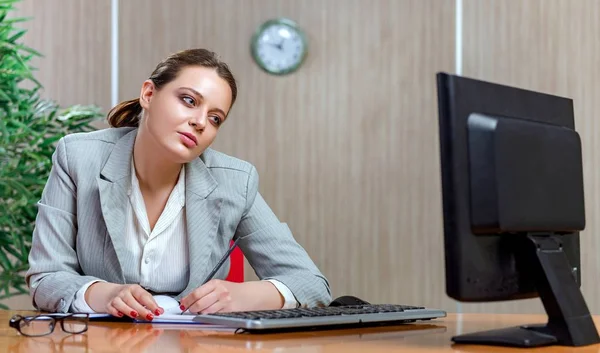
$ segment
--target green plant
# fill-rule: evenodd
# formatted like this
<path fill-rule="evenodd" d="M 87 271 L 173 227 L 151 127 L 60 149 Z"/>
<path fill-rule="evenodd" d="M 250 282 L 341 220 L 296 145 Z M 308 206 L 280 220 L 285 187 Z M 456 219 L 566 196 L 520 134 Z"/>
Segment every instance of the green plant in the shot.
<path fill-rule="evenodd" d="M 0 276 L 0 300 L 19 294 L 28 293 L 23 276 L 28 267 L 28 257 L 37 209 L 36 204 L 39 200 L 52 165 L 51 157 L 57 141 L 67 133 L 95 130 L 91 122 L 101 117 L 100 109 L 93 106 L 77 106 L 61 109 L 56 103 L 41 98 L 39 93 L 43 86 L 33 77 L 34 68 L 31 64 L 31 59 L 42 55 L 19 41 L 27 30 L 16 28 L 15 23 L 28 21 L 24 18 L 10 18 L 9 14 L 19 0 L 0 0 L 0 265 L 2 269 Z M 7 307 L 0 304 L 1 309 Z"/>

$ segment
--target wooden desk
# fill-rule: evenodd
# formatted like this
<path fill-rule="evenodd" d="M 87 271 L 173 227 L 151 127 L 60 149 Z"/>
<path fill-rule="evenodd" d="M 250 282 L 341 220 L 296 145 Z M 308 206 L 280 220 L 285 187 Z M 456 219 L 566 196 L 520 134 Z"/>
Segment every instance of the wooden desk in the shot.
<path fill-rule="evenodd" d="M 180 326 L 169 326 L 146 324 L 108 323 L 90 322 L 88 333 L 77 335 L 66 335 L 58 327 L 52 335 L 38 338 L 23 337 L 7 325 L 9 319 L 16 311 L 0 311 L 0 351 L 13 353 L 28 352 L 42 353 L 47 352 L 149 352 L 172 353 L 182 352 L 191 353 L 256 351 L 254 352 L 317 352 L 321 353 L 338 352 L 438 352 L 443 351 L 466 352 L 499 352 L 518 351 L 523 352 L 531 350 L 484 346 L 451 345 L 450 339 L 454 334 L 532 323 L 543 323 L 546 317 L 538 315 L 449 314 L 447 318 L 427 323 L 378 328 L 254 335 L 204 331 L 184 328 Z M 600 352 L 600 344 L 581 348 L 560 347 L 556 346 L 534 349 L 540 352 Z M 596 325 L 600 328 L 600 317 L 595 317 Z"/>

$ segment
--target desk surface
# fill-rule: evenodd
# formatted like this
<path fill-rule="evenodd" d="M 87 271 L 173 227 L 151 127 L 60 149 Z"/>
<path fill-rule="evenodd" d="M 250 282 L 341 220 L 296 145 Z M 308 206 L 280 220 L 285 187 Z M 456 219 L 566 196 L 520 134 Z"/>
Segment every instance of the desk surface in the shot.
<path fill-rule="evenodd" d="M 153 352 L 168 353 L 187 352 L 240 352 L 244 351 L 265 352 L 317 352 L 321 353 L 338 352 L 438 352 L 443 351 L 466 352 L 504 352 L 516 350 L 502 347 L 452 345 L 450 340 L 452 336 L 457 334 L 531 323 L 544 323 L 545 317 L 541 315 L 475 314 L 449 315 L 445 318 L 426 323 L 377 328 L 253 335 L 206 331 L 174 325 L 170 325 L 90 322 L 88 333 L 77 335 L 65 335 L 58 327 L 52 335 L 38 338 L 23 337 L 7 325 L 9 319 L 16 311 L 0 311 L 0 352 L 108 352 Z M 534 350 L 541 352 L 600 352 L 600 344 L 576 349 L 565 347 L 545 347 Z M 600 316 L 595 318 L 596 325 L 600 328 Z M 516 349 L 522 353 L 526 350 Z"/>

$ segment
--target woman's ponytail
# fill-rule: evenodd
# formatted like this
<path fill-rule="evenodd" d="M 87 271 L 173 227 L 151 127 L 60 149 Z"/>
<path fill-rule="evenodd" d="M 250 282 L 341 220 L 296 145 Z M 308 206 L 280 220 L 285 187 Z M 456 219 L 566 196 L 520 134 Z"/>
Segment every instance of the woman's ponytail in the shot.
<path fill-rule="evenodd" d="M 126 101 L 120 103 L 111 109 L 108 114 L 107 118 L 109 125 L 116 128 L 121 127 L 138 127 L 142 110 L 142 108 L 139 102 L 139 98 Z"/>

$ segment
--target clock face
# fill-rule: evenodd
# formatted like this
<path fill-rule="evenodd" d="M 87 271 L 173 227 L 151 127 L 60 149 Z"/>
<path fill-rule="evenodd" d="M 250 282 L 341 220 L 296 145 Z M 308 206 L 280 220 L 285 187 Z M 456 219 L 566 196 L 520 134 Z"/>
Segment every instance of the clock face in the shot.
<path fill-rule="evenodd" d="M 303 32 L 291 21 L 284 19 L 278 19 L 266 22 L 255 35 L 252 42 L 252 51 L 254 58 L 261 68 L 270 73 L 275 74 L 285 74 L 295 71 L 300 65 L 304 59 L 306 53 L 307 45 Z"/>

